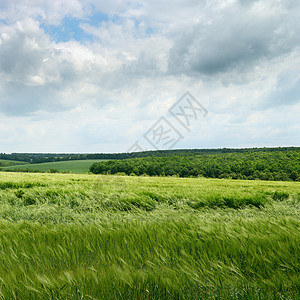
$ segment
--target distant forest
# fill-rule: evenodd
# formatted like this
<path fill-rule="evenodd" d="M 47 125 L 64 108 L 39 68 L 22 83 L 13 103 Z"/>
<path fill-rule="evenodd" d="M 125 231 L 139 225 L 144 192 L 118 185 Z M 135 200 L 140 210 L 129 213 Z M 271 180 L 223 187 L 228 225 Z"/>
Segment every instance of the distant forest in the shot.
<path fill-rule="evenodd" d="M 60 161 L 79 160 L 102 159 L 125 159 L 143 157 L 154 157 L 177 156 L 186 156 L 206 154 L 236 153 L 261 152 L 295 151 L 298 152 L 300 151 L 300 147 L 278 147 L 274 148 L 253 148 L 233 149 L 229 148 L 211 149 L 186 149 L 164 150 L 157 150 L 140 152 L 122 153 L 93 153 L 89 154 L 55 153 L 12 153 L 10 154 L 0 153 L 0 159 L 5 160 L 10 160 L 31 163 L 39 163 Z"/>
<path fill-rule="evenodd" d="M 165 176 L 192 177 L 225 178 L 236 179 L 246 179 L 253 180 L 257 179 L 264 180 L 275 180 L 300 181 L 300 148 L 265 148 L 261 149 L 229 149 L 207 150 L 192 150 L 166 151 L 162 153 L 155 152 L 156 155 L 151 155 L 123 160 L 114 160 L 95 163 L 91 166 L 90 171 L 95 174 L 120 174 L 134 175 Z"/>
<path fill-rule="evenodd" d="M 29 153 L 14 153 L 10 154 L 0 153 L 0 167 L 13 164 L 7 161 L 27 162 L 31 164 L 49 162 L 77 160 L 103 159 L 108 161 L 99 162 L 92 165 L 90 171 L 95 174 L 115 174 L 161 176 L 196 177 L 201 176 L 211 178 L 253 179 L 270 180 L 285 180 L 300 181 L 300 147 L 278 147 L 276 148 L 255 148 L 233 149 L 228 148 L 218 149 L 191 149 L 163 150 L 127 153 L 103 153 L 85 154 Z"/>

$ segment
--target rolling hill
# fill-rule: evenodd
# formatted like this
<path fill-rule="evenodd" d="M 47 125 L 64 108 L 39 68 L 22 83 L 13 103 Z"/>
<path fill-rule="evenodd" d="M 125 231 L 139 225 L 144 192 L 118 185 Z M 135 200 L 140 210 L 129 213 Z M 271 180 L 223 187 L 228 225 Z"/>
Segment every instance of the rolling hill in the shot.
<path fill-rule="evenodd" d="M 80 174 L 86 173 L 88 172 L 91 165 L 96 162 L 100 162 L 102 160 L 74 160 L 70 161 L 52 162 L 51 162 L 36 164 L 26 164 L 18 165 L 7 167 L 1 168 L 6 171 L 8 170 L 12 170 L 16 171 L 18 170 L 22 171 L 27 170 L 38 170 L 44 172 L 46 172 L 50 170 L 56 170 L 60 172 L 70 172 Z"/>

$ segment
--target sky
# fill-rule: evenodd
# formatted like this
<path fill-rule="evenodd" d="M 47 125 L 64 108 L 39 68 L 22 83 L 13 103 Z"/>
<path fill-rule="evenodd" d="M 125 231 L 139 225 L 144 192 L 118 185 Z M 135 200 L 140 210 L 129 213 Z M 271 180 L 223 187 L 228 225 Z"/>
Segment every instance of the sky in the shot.
<path fill-rule="evenodd" d="M 120 152 L 157 149 L 198 148 L 300 146 L 300 0 L 147 0 L 105 0 L 0 0 L 0 152 L 65 152 L 69 153 Z"/>

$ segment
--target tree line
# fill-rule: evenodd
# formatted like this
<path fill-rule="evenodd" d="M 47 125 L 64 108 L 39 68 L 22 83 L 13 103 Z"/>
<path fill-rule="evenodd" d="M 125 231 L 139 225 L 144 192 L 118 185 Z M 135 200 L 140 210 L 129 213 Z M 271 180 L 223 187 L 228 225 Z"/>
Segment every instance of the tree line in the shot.
<path fill-rule="evenodd" d="M 189 177 L 197 177 L 201 176 L 211 178 L 247 179 L 252 180 L 258 179 L 263 180 L 285 180 L 300 181 L 300 148 L 287 148 L 283 152 L 281 148 L 264 149 L 252 149 L 240 151 L 241 149 L 234 151 L 204 151 L 199 155 L 196 150 L 194 155 L 187 154 L 173 155 L 139 157 L 120 160 L 113 160 L 94 163 L 89 170 L 95 174 L 113 174 L 122 173 L 128 175 L 168 176 Z"/>
<path fill-rule="evenodd" d="M 181 156 L 190 156 L 206 154 L 239 153 L 246 153 L 269 152 L 273 152 L 300 151 L 300 147 L 276 147 L 272 148 L 250 148 L 234 149 L 230 148 L 210 149 L 185 149 L 163 150 L 158 150 L 138 152 L 134 152 L 128 153 L 129 152 L 119 153 L 91 153 L 85 154 L 63 153 L 14 153 L 8 154 L 4 153 L 0 153 L 0 159 L 18 161 L 30 163 L 42 163 L 47 162 L 66 161 L 73 160 L 108 159 L 126 159 L 144 157 L 158 157 Z"/>

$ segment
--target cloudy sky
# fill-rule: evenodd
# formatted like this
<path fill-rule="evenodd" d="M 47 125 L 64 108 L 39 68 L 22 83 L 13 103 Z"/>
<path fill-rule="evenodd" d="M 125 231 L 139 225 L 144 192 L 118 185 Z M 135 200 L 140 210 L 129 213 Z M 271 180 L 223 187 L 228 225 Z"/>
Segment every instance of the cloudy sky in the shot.
<path fill-rule="evenodd" d="M 0 0 L 0 152 L 126 152 L 137 140 L 141 149 L 154 149 L 145 137 L 161 119 L 174 130 L 183 137 L 174 148 L 254 147 L 267 146 L 300 146 L 300 0 L 144 0 L 67 0 Z M 170 108 L 188 91 L 208 113 L 192 118 L 192 109 L 189 115 L 190 126 L 187 130 L 170 112 Z M 171 143 L 166 146 L 157 144 L 157 148 L 168 148 Z"/>

